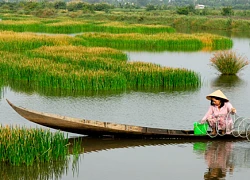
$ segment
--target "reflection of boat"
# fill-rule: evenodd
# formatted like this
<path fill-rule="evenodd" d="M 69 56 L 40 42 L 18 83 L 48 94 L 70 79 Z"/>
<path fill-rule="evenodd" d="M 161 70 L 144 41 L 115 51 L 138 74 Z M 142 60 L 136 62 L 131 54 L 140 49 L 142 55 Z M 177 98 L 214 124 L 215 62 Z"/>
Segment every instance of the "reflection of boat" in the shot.
<path fill-rule="evenodd" d="M 187 140 L 189 139 L 149 139 L 151 140 L 145 139 L 130 139 L 103 137 L 105 138 L 98 138 L 85 136 L 83 137 L 73 137 L 69 138 L 69 142 L 70 144 L 69 149 L 71 152 L 74 146 L 74 142 L 80 142 L 82 148 L 84 153 L 99 152 L 99 151 L 116 149 L 125 148 L 146 147 L 151 146 L 163 146 L 172 145 L 183 144 L 202 143 L 206 144 L 209 142 L 205 140 L 201 140 L 197 139 L 197 140 L 193 139 Z M 230 142 L 234 142 L 231 139 Z M 220 142 L 222 141 L 217 141 Z"/>
<path fill-rule="evenodd" d="M 109 138 L 98 138 L 88 137 L 84 136 L 86 137 L 81 137 L 69 138 L 69 141 L 71 145 L 70 150 L 73 148 L 74 144 L 75 140 L 76 141 L 80 142 L 83 150 L 84 148 L 84 153 L 94 152 L 98 152 L 98 151 L 115 149 L 122 148 L 144 147 L 149 146 L 153 146 L 168 145 L 175 144 L 188 143 L 190 142 L 184 139 L 177 139 L 179 140 L 173 139 L 153 139 L 149 140 L 145 139 L 129 139 Z M 195 141 L 196 140 L 191 140 L 190 143 Z M 197 140 L 197 141 L 201 142 L 198 140 Z"/>
<path fill-rule="evenodd" d="M 194 135 L 194 130 L 179 130 L 165 129 L 145 127 L 139 126 L 120 124 L 90 120 L 69 117 L 52 114 L 44 113 L 26 109 L 21 107 L 16 106 L 7 100 L 11 107 L 19 114 L 28 120 L 35 123 L 55 129 L 59 129 L 63 131 L 75 133 L 92 136 L 112 136 L 128 138 L 155 138 L 178 139 L 212 139 L 208 136 Z M 225 135 L 223 136 L 217 136 L 216 139 L 225 139 L 236 138 L 243 139 L 240 137 L 235 137 L 232 135 Z"/>

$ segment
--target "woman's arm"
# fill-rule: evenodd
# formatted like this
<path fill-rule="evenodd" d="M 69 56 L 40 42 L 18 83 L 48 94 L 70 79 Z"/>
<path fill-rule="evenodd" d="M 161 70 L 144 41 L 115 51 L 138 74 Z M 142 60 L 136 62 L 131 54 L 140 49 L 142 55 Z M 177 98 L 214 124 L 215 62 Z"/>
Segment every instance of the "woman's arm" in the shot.
<path fill-rule="evenodd" d="M 233 114 L 236 113 L 236 109 L 234 108 L 230 102 L 228 102 L 226 103 L 228 111 L 228 112 Z"/>
<path fill-rule="evenodd" d="M 202 124 L 205 123 L 209 116 L 211 116 L 213 113 L 213 106 L 210 106 L 207 112 L 202 119 L 200 123 Z"/>

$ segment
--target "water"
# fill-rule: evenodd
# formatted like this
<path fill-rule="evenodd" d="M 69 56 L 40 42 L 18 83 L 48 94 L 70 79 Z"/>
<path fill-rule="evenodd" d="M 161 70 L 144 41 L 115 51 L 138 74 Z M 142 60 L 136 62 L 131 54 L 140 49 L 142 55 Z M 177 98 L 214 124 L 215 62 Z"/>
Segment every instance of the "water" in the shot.
<path fill-rule="evenodd" d="M 30 127 L 41 127 L 20 117 L 16 112 L 14 112 L 4 99 L 8 99 L 16 105 L 40 111 L 81 118 L 142 126 L 159 127 L 173 129 L 193 129 L 193 122 L 200 120 L 206 112 L 209 106 L 209 101 L 205 100 L 205 96 L 218 89 L 222 90 L 236 109 L 239 116 L 249 117 L 250 98 L 248 94 L 250 89 L 250 67 L 245 68 L 238 76 L 233 78 L 221 77 L 214 69 L 209 66 L 209 60 L 213 52 L 165 52 L 159 53 L 137 52 L 127 52 L 131 61 L 141 60 L 140 61 L 157 63 L 166 66 L 188 68 L 200 73 L 203 80 L 203 85 L 200 89 L 183 91 L 139 91 L 113 92 L 102 94 L 89 94 L 57 92 L 53 93 L 49 91 L 37 90 L 33 90 L 25 85 L 19 84 L 11 84 L 7 87 L 2 88 L 2 93 L 0 101 L 0 123 L 25 126 Z M 180 141 L 176 142 L 165 141 L 159 142 L 143 142 L 108 140 L 94 140 L 83 140 L 83 146 L 86 151 L 81 157 L 81 159 L 78 163 L 76 172 L 71 169 L 72 164 L 68 162 L 68 167 L 61 167 L 60 176 L 58 179 L 86 179 L 90 180 L 101 179 L 145 179 L 143 180 L 168 178 L 173 180 L 186 179 L 198 180 L 203 179 L 213 172 L 217 171 L 217 177 L 222 176 L 226 179 L 249 179 L 250 170 L 249 163 L 250 143 L 246 141 L 240 142 L 223 142 L 217 143 L 205 142 L 197 149 L 197 142 Z M 234 44 L 233 49 L 240 53 L 244 54 L 250 59 L 250 38 L 233 38 Z M 225 157 L 219 154 L 216 159 L 224 159 L 224 161 L 217 163 L 216 167 L 210 168 L 210 173 L 206 155 L 207 151 L 215 152 L 215 149 L 221 149 L 217 152 L 224 152 L 230 154 Z M 229 150 L 226 150 L 220 145 L 224 143 L 229 146 Z M 112 143 L 112 148 L 104 148 L 108 143 Z M 7 171 L 0 170 L 2 175 Z M 77 134 L 69 134 L 71 138 Z M 229 165 L 225 165 L 225 161 L 229 161 Z M 51 176 L 51 179 L 56 179 L 56 176 Z"/>

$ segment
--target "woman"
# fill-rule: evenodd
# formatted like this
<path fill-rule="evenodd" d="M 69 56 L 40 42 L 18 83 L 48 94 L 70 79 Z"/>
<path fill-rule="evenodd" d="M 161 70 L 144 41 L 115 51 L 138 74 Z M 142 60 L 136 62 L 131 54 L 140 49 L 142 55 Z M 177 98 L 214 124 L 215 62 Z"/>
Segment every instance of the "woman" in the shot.
<path fill-rule="evenodd" d="M 216 135 L 217 133 L 217 129 L 220 130 L 222 130 L 222 134 L 228 133 L 228 134 L 231 133 L 232 128 L 233 124 L 232 118 L 230 117 L 229 113 L 236 113 L 236 110 L 232 105 L 224 94 L 219 90 L 218 90 L 205 97 L 212 102 L 207 112 L 201 121 L 201 124 L 205 123 L 207 121 L 209 125 L 212 129 L 211 135 Z"/>

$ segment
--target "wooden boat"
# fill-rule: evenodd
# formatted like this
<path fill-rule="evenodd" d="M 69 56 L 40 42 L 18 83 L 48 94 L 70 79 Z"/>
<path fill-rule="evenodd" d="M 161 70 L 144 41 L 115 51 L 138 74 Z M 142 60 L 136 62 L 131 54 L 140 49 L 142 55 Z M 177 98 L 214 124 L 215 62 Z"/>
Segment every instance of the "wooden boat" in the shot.
<path fill-rule="evenodd" d="M 30 110 L 25 108 L 16 106 L 7 100 L 10 106 L 20 115 L 26 119 L 32 122 L 48 127 L 68 132 L 80 134 L 95 137 L 106 136 L 110 136 L 122 138 L 133 138 L 156 139 L 163 139 L 161 138 L 168 139 L 211 139 L 211 137 L 206 135 L 195 135 L 193 130 L 178 130 L 168 129 L 154 128 L 138 126 L 105 122 L 75 118 L 63 116 Z M 222 136 L 218 136 L 212 139 L 242 139 L 242 137 L 236 137 L 230 134 Z"/>

